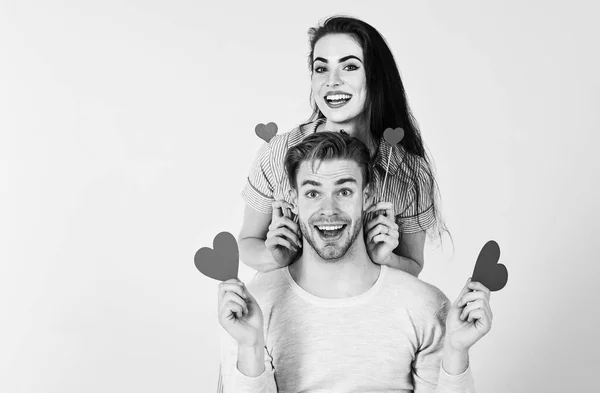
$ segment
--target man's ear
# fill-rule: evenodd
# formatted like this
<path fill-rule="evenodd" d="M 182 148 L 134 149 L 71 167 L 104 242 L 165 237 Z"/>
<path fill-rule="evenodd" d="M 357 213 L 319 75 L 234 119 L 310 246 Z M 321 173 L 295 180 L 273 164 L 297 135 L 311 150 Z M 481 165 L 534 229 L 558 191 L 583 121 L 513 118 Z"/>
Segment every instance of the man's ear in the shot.
<path fill-rule="evenodd" d="M 298 210 L 297 191 L 293 188 L 289 190 L 289 196 L 292 202 L 292 212 L 296 215 L 298 215 Z"/>

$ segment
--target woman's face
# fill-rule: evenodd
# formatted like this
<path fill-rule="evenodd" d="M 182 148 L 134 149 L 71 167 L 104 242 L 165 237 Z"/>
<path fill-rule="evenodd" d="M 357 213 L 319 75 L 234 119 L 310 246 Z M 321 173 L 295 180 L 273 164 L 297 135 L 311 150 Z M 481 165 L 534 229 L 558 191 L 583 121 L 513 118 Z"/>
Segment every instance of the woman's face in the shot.
<path fill-rule="evenodd" d="M 361 47 L 355 39 L 345 34 L 329 34 L 318 40 L 314 48 L 312 74 L 312 96 L 321 111 L 330 122 L 341 124 L 355 123 L 361 120 L 364 109 L 367 91 L 363 52 Z"/>

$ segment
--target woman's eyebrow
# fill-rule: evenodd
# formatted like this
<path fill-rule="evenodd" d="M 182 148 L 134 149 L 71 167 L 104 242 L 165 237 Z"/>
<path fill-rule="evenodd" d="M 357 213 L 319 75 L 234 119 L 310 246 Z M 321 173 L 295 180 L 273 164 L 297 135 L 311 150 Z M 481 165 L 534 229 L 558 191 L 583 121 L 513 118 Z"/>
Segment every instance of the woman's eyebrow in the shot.
<path fill-rule="evenodd" d="M 355 59 L 362 63 L 362 60 L 360 59 L 356 56 L 352 55 L 348 55 L 341 58 L 340 58 L 338 62 L 341 63 L 346 61 L 350 59 Z M 316 57 L 313 62 L 320 61 L 326 63 L 329 61 L 321 57 Z"/>

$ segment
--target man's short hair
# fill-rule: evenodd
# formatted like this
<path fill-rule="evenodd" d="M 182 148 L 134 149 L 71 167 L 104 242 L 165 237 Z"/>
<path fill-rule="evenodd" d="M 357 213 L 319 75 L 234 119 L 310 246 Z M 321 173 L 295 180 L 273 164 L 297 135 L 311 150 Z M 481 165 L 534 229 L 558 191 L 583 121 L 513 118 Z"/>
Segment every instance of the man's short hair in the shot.
<path fill-rule="evenodd" d="M 324 161 L 338 159 L 352 160 L 357 163 L 362 172 L 363 182 L 363 189 L 372 183 L 373 177 L 373 167 L 369 151 L 366 145 L 360 140 L 342 132 L 334 132 L 327 131 L 323 132 L 316 132 L 308 136 L 297 145 L 290 148 L 286 154 L 284 161 L 287 174 L 292 188 L 297 191 L 297 181 L 296 176 L 299 168 L 302 162 L 307 162 Z"/>

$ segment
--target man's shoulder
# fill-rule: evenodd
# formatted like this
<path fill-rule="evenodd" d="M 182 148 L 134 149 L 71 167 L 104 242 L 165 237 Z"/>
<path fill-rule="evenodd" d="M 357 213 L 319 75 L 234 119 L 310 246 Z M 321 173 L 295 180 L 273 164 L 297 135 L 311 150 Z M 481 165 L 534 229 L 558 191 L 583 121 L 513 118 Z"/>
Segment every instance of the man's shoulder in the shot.
<path fill-rule="evenodd" d="M 437 312 L 441 308 L 447 304 L 450 304 L 449 298 L 436 286 L 405 272 L 398 269 L 388 268 L 388 280 L 390 290 L 396 292 L 395 295 L 408 300 L 414 306 L 418 306 L 425 311 Z"/>
<path fill-rule="evenodd" d="M 260 305 L 271 303 L 275 299 L 284 291 L 287 285 L 283 273 L 283 269 L 277 269 L 264 273 L 260 272 L 256 273 L 254 277 L 246 283 L 246 286 L 249 291 L 256 299 Z"/>

